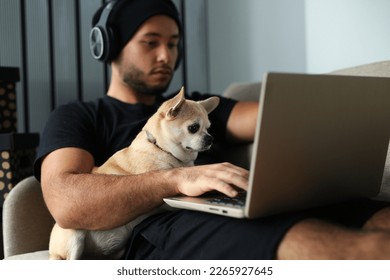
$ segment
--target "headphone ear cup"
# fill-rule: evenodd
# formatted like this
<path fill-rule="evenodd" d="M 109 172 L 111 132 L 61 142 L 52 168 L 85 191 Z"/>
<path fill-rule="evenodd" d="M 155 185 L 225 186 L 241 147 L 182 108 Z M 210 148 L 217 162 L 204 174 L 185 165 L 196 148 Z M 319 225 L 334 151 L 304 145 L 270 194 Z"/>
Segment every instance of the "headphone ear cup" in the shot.
<path fill-rule="evenodd" d="M 92 56 L 96 59 L 105 62 L 109 62 L 117 55 L 118 45 L 118 39 L 115 31 L 112 27 L 110 23 L 110 18 L 111 14 L 116 6 L 117 1 L 111 1 L 105 6 L 99 10 L 97 12 L 94 16 L 93 21 L 93 27 L 90 32 L 89 41 L 90 48 Z"/>
<path fill-rule="evenodd" d="M 100 27 L 96 26 L 91 29 L 89 37 L 89 42 L 91 53 L 94 59 L 100 60 L 104 60 L 105 54 L 107 51 L 106 49 L 107 47 L 105 43 L 106 40 L 104 38 L 104 32 Z"/>
<path fill-rule="evenodd" d="M 106 62 L 110 62 L 118 55 L 119 47 L 119 40 L 118 33 L 114 27 L 112 25 L 107 31 L 107 52 L 104 61 Z"/>
<path fill-rule="evenodd" d="M 89 43 L 92 56 L 96 59 L 105 62 L 111 62 L 113 58 L 115 58 L 117 54 L 118 48 L 118 39 L 117 32 L 112 27 L 107 30 L 101 26 L 96 26 L 91 29 L 89 39 Z"/>
<path fill-rule="evenodd" d="M 175 70 L 177 70 L 179 67 L 182 59 L 183 53 L 183 39 L 184 38 L 180 39 L 178 46 L 178 55 L 175 66 Z"/>

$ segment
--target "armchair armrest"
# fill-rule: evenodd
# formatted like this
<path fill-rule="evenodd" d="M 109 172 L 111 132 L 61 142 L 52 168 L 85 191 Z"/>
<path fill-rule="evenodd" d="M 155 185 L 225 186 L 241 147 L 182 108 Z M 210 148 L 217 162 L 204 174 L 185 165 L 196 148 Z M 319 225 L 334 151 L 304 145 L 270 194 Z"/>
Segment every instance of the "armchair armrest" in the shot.
<path fill-rule="evenodd" d="M 40 183 L 33 177 L 28 177 L 20 182 L 12 189 L 4 203 L 3 208 L 3 227 L 4 249 L 4 257 L 10 257 L 10 256 L 48 249 L 49 240 L 50 234 L 54 221 L 52 217 L 47 209 L 43 199 Z"/>

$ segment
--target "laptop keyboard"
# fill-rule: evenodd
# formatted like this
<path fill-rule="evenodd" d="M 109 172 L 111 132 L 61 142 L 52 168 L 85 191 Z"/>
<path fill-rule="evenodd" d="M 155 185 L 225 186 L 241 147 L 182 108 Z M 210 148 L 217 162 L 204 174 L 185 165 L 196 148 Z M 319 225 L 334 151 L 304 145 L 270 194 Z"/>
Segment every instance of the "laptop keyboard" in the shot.
<path fill-rule="evenodd" d="M 216 197 L 208 199 L 208 203 L 209 202 L 213 204 L 224 206 L 242 207 L 245 205 L 246 197 L 246 192 L 239 192 L 239 193 L 236 197 L 232 198 L 227 196 L 224 196 Z"/>

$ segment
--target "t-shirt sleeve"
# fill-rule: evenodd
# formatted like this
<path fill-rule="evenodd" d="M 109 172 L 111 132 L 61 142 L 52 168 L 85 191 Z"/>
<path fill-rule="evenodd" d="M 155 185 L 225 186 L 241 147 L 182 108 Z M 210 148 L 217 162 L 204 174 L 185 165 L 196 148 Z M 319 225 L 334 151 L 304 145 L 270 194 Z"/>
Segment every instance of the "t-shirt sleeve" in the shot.
<path fill-rule="evenodd" d="M 40 140 L 40 144 L 38 148 L 37 155 L 34 165 L 34 174 L 37 179 L 40 180 L 41 174 L 41 166 L 43 158 L 50 153 L 58 149 L 66 147 L 74 147 L 83 149 L 88 151 L 92 154 L 94 154 L 96 150 L 96 135 L 93 115 L 87 108 L 83 108 L 83 105 L 75 103 L 71 103 L 69 104 L 60 106 L 51 113 L 45 126 L 41 134 Z"/>

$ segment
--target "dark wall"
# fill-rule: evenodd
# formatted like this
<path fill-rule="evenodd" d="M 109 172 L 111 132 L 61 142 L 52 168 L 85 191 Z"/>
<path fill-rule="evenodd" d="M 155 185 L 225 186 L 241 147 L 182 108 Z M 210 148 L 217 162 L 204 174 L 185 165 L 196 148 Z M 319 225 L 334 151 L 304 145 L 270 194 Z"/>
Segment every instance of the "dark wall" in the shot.
<path fill-rule="evenodd" d="M 0 67 L 19 67 L 21 79 L 17 86 L 18 132 L 40 132 L 44 125 L 50 112 L 57 106 L 76 99 L 83 100 L 90 100 L 104 95 L 108 84 L 109 70 L 103 63 L 94 60 L 90 54 L 88 39 L 92 15 L 104 1 L 100 0 L 0 0 Z M 175 2 L 183 14 L 187 14 L 182 9 L 194 10 L 194 4 L 198 9 L 198 13 L 203 14 L 204 1 L 190 1 L 176 0 Z M 176 73 L 170 89 L 177 89 L 184 84 L 184 68 L 183 63 Z M 201 22 L 201 18 L 190 13 L 191 17 L 189 21 Z M 198 42 L 203 35 L 197 30 L 193 41 Z M 206 59 L 202 49 L 198 61 Z M 207 73 L 203 68 L 196 73 Z"/>
<path fill-rule="evenodd" d="M 25 1 L 1 0 L 0 9 L 0 19 L 1 25 L 0 38 L 2 38 L 0 53 L 0 66 L 12 66 L 20 68 L 21 80 L 17 88 L 18 131 L 40 132 L 50 111 L 59 105 L 75 99 L 87 100 L 104 94 L 106 82 L 105 69 L 104 65 L 96 61 L 89 55 L 88 38 L 91 16 L 102 2 L 101 0 L 76 1 L 50 0 L 29 0 Z"/>

